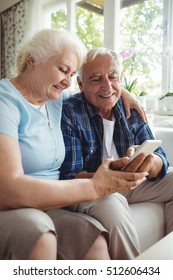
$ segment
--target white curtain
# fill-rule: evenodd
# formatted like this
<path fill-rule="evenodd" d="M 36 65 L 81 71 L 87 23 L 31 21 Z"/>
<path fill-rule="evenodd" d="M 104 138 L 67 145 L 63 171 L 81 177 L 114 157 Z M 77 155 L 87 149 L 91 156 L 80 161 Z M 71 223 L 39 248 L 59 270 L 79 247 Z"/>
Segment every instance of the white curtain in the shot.
<path fill-rule="evenodd" d="M 25 9 L 26 17 L 25 32 L 24 41 L 30 39 L 37 31 L 41 29 L 43 25 L 42 22 L 42 9 L 43 1 L 41 0 L 25 0 Z"/>

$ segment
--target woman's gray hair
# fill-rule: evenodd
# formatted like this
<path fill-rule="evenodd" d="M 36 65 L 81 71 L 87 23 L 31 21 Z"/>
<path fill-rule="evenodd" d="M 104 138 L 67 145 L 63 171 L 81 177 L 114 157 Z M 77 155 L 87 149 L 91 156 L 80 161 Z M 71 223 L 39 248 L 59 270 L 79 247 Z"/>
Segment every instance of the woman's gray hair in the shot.
<path fill-rule="evenodd" d="M 122 64 L 119 56 L 113 51 L 109 49 L 103 47 L 101 48 L 95 48 L 88 50 L 86 59 L 85 61 L 78 70 L 78 75 L 81 80 L 82 80 L 83 76 L 83 68 L 84 64 L 93 60 L 97 57 L 95 56 L 102 55 L 110 55 L 115 61 L 117 69 L 118 74 L 121 74 L 122 66 Z"/>
<path fill-rule="evenodd" d="M 35 34 L 32 39 L 25 43 L 19 52 L 17 56 L 16 63 L 17 71 L 18 73 L 22 73 L 26 68 L 27 64 L 26 63 L 27 56 L 29 55 L 33 58 L 36 63 L 37 64 L 45 61 L 51 57 L 52 56 L 63 53 L 63 51 L 68 49 L 75 53 L 76 56 L 78 60 L 78 67 L 80 67 L 83 63 L 86 57 L 87 50 L 83 43 L 81 42 L 77 36 L 67 31 L 62 31 L 55 29 L 43 29 Z"/>

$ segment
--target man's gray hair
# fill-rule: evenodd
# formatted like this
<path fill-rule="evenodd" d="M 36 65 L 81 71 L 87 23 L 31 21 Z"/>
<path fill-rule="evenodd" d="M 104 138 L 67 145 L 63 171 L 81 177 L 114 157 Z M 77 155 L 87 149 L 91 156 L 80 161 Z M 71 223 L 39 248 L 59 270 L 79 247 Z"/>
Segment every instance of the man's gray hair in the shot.
<path fill-rule="evenodd" d="M 82 80 L 83 76 L 83 66 L 86 65 L 84 64 L 93 60 L 99 55 L 110 55 L 115 61 L 117 69 L 117 73 L 120 74 L 121 74 L 122 68 L 122 66 L 120 58 L 115 52 L 109 49 L 102 47 L 100 48 L 95 48 L 88 50 L 87 55 L 87 57 L 83 65 L 82 64 L 78 71 L 78 75 L 81 80 Z"/>

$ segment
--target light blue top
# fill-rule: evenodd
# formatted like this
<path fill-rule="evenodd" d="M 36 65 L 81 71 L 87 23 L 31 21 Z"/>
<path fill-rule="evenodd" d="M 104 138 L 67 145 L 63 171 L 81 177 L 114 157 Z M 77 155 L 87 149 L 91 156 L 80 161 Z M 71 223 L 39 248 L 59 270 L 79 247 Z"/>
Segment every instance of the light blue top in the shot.
<path fill-rule="evenodd" d="M 65 150 L 63 138 L 60 126 L 61 124 L 61 119 L 62 105 L 63 97 L 57 100 L 49 101 L 46 104 L 47 117 L 41 112 L 27 101 L 19 92 L 8 79 L 2 79 L 0 82 L 0 133 L 8 135 L 18 140 L 22 157 L 22 163 L 25 174 L 36 177 L 50 179 L 59 179 L 59 169 L 64 159 L 65 154 Z"/>

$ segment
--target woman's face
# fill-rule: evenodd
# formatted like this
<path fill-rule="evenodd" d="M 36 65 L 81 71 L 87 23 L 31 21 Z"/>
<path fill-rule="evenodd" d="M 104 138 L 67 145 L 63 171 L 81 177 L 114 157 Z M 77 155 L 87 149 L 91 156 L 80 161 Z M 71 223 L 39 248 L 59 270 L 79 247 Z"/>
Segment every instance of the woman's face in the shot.
<path fill-rule="evenodd" d="M 61 54 L 50 57 L 47 61 L 35 65 L 33 72 L 33 77 L 34 81 L 35 89 L 40 98 L 42 97 L 43 100 L 54 99 L 58 99 L 60 96 L 61 92 L 67 88 L 71 85 L 71 80 L 72 76 L 76 73 L 78 65 L 78 60 L 75 54 L 68 50 Z"/>

